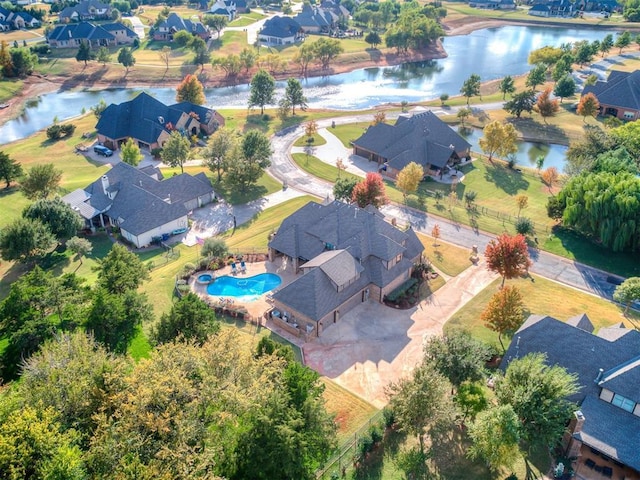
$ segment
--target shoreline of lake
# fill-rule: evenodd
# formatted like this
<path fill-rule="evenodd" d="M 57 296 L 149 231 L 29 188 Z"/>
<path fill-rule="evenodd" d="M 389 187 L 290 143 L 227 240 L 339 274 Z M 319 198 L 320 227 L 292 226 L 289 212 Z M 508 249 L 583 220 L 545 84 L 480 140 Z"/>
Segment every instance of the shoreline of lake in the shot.
<path fill-rule="evenodd" d="M 20 92 L 10 101 L 9 107 L 0 110 L 0 126 L 22 114 L 25 104 L 31 99 L 45 94 L 63 90 L 67 91 L 80 89 L 97 91 L 108 88 L 132 88 L 175 87 L 178 83 L 174 81 L 162 82 L 133 82 L 129 83 L 125 80 L 116 84 L 98 79 L 90 73 L 83 73 L 82 77 L 93 77 L 91 83 L 82 83 L 82 78 L 78 78 L 74 83 L 73 77 L 32 75 L 24 79 L 24 85 Z M 377 57 L 371 56 L 371 60 L 350 62 L 346 61 L 334 64 L 329 70 L 309 69 L 308 78 L 346 73 L 361 69 L 399 65 L 409 63 L 446 58 L 448 54 L 439 39 L 436 43 L 420 51 L 402 55 L 397 53 L 380 51 Z M 514 21 L 490 19 L 482 19 L 478 17 L 466 17 L 456 21 L 442 23 L 448 36 L 465 35 L 484 28 L 495 28 L 508 25 L 527 26 L 537 26 L 546 23 L 542 21 Z M 203 85 L 208 88 L 226 87 L 250 82 L 250 76 L 241 76 L 232 80 L 225 78 L 223 74 L 217 72 Z M 278 80 L 285 80 L 290 77 L 299 77 L 299 69 L 292 69 L 274 76 Z M 104 67 L 96 64 L 88 67 L 96 70 Z M 562 28 L 570 25 L 552 24 L 552 26 Z"/>

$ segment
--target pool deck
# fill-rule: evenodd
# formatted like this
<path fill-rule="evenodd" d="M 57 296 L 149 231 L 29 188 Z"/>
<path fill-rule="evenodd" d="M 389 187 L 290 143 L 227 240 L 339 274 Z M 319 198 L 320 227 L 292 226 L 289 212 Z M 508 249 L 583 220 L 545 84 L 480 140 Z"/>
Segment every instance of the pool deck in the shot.
<path fill-rule="evenodd" d="M 204 300 L 217 301 L 221 298 L 230 299 L 234 305 L 239 305 L 245 307 L 253 318 L 257 318 L 261 324 L 298 346 L 302 346 L 303 340 L 289 334 L 276 326 L 270 321 L 266 321 L 263 314 L 272 307 L 268 300 L 268 294 L 291 283 L 296 277 L 291 266 L 279 256 L 274 262 L 264 261 L 251 263 L 245 262 L 246 268 L 246 272 L 240 272 L 240 263 L 236 262 L 237 273 L 233 275 L 231 266 L 229 265 L 215 271 L 209 270 L 201 271 L 192 277 L 190 283 L 192 290 Z M 218 295 L 211 295 L 207 293 L 207 284 L 200 283 L 196 281 L 197 277 L 204 274 L 210 274 L 218 277 L 227 275 L 239 278 L 255 276 L 262 273 L 271 273 L 276 274 L 281 278 L 282 282 L 277 288 L 259 296 L 257 299 L 250 301 L 243 301 L 233 297 L 228 296 L 222 297 Z"/>

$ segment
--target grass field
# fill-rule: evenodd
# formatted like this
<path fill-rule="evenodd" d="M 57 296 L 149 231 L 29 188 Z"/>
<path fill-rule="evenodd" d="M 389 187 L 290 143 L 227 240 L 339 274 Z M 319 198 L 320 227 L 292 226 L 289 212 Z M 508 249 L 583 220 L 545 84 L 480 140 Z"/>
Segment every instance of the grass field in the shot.
<path fill-rule="evenodd" d="M 418 233 L 418 237 L 425 248 L 423 253 L 436 268 L 445 274 L 453 277 L 458 275 L 471 265 L 469 258 L 470 254 L 468 250 L 459 247 L 447 242 L 445 242 L 440 239 L 436 243 L 434 238 L 430 236 Z"/>
<path fill-rule="evenodd" d="M 14 98 L 18 92 L 22 89 L 23 85 L 23 80 L 2 80 L 0 83 L 0 104 L 10 100 Z"/>
<path fill-rule="evenodd" d="M 314 140 L 310 144 L 312 147 L 316 146 L 320 146 L 326 144 L 326 139 L 317 133 L 310 137 Z M 309 137 L 303 135 L 294 142 L 293 146 L 300 147 L 304 147 L 310 145 L 307 141 Z"/>
<path fill-rule="evenodd" d="M 621 308 L 606 300 L 537 276 L 533 276 L 534 281 L 526 278 L 506 281 L 510 285 L 517 286 L 521 292 L 525 308 L 525 318 L 530 314 L 550 315 L 560 320 L 564 321 L 573 316 L 583 313 L 587 313 L 596 330 L 604 326 L 608 326 L 623 321 L 627 326 L 631 327 L 640 320 L 640 316 L 632 311 L 626 319 Z M 485 327 L 480 317 L 492 295 L 498 291 L 501 279 L 498 279 L 477 295 L 451 318 L 444 326 L 444 332 L 460 329 L 470 332 L 473 336 L 493 345 L 499 346 L 497 333 Z"/>
<path fill-rule="evenodd" d="M 250 251 L 253 249 L 260 251 L 266 251 L 269 234 L 276 231 L 283 219 L 311 201 L 319 201 L 315 198 L 310 196 L 301 196 L 293 199 L 265 210 L 259 214 L 251 221 L 238 227 L 232 235 L 232 231 L 228 231 L 222 236 L 231 250 Z"/>

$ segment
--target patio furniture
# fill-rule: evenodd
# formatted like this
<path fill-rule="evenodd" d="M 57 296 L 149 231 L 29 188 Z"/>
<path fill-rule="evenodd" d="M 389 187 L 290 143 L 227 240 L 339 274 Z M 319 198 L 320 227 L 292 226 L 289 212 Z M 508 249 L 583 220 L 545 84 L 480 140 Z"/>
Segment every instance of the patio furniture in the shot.
<path fill-rule="evenodd" d="M 234 276 L 235 275 L 238 273 L 236 264 L 235 262 L 231 264 L 231 272 Z"/>
<path fill-rule="evenodd" d="M 246 265 L 244 261 L 241 261 L 240 266 L 240 272 L 242 273 L 246 273 Z"/>

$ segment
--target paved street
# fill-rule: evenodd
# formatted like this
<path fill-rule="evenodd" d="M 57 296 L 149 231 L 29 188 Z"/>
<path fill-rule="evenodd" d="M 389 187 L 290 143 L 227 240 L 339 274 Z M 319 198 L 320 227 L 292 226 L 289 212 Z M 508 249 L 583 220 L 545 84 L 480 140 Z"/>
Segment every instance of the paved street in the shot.
<path fill-rule="evenodd" d="M 614 276 L 594 268 L 543 251 L 531 250 L 532 259 L 534 263 L 530 271 L 534 273 L 607 299 L 611 299 L 617 281 Z M 299 169 L 291 159 L 290 152 L 294 141 L 304 134 L 304 125 L 289 128 L 277 133 L 272 140 L 274 153 L 269 171 L 273 176 L 281 181 L 286 181 L 289 187 L 314 195 L 322 199 L 332 198 L 332 184 L 316 178 Z M 465 225 L 454 223 L 445 218 L 419 211 L 400 205 L 392 204 L 383 208 L 381 212 L 390 217 L 394 217 L 404 223 L 410 223 L 414 229 L 429 235 L 435 223 L 440 225 L 442 239 L 470 250 L 473 245 L 477 245 L 481 253 L 487 244 L 495 236 L 486 232 L 476 231 Z M 333 121 L 337 124 L 343 124 L 372 121 L 372 114 L 318 120 L 319 129 L 330 127 Z M 328 163 L 335 163 L 335 158 L 344 154 L 344 150 L 337 151 L 333 154 L 325 150 L 325 154 L 330 156 Z M 495 105 L 486 105 L 482 108 L 495 108 Z M 387 114 L 387 118 L 395 118 L 395 116 Z"/>

